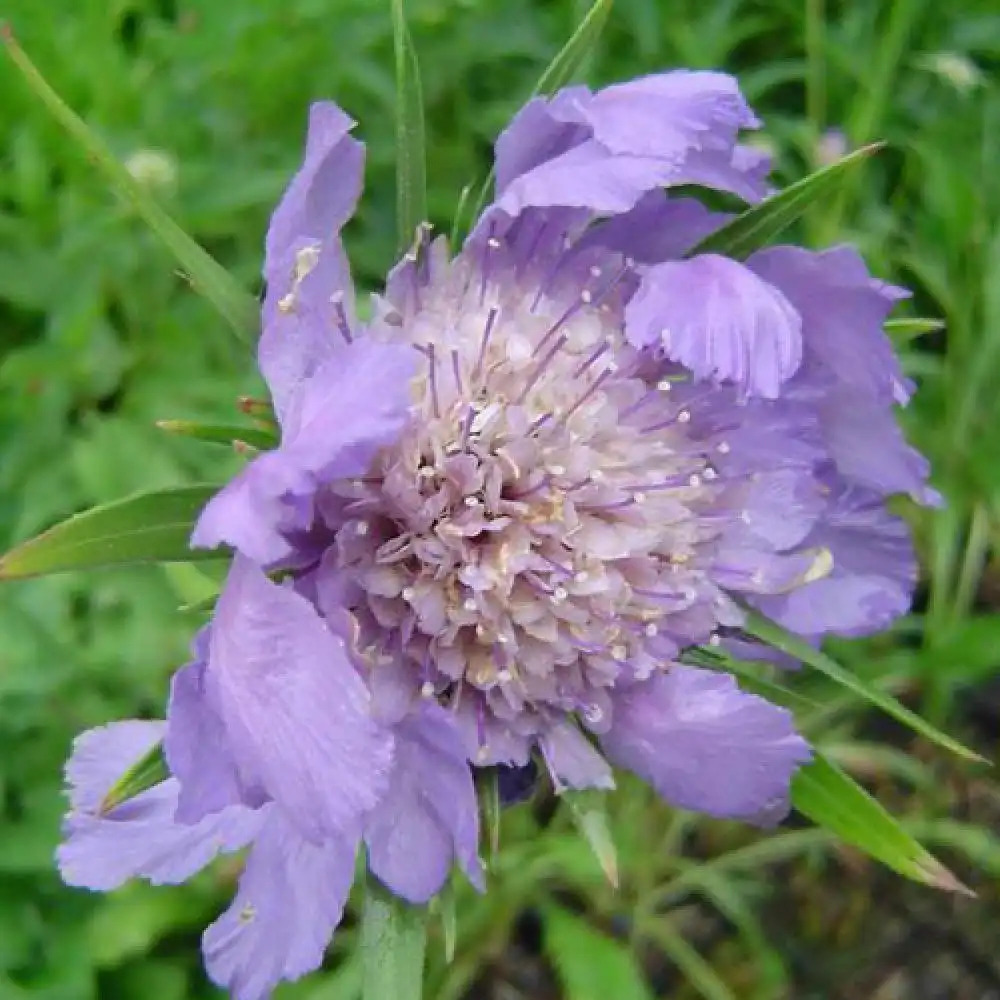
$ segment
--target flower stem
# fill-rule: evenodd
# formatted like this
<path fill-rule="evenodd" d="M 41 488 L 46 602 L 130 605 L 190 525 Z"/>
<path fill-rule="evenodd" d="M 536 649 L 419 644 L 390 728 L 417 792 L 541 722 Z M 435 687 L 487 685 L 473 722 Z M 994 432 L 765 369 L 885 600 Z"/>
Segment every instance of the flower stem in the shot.
<path fill-rule="evenodd" d="M 420 1000 L 422 993 L 427 914 L 426 908 L 412 906 L 385 890 L 370 874 L 367 880 L 361 927 L 361 941 L 363 972 L 362 1000 Z"/>

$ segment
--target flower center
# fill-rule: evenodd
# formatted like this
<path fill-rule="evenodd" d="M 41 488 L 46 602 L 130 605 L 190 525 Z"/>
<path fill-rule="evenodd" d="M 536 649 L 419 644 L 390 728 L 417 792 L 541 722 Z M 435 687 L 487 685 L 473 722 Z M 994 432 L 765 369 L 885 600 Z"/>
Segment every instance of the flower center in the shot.
<path fill-rule="evenodd" d="M 707 640 L 715 619 L 704 599 L 710 591 L 694 558 L 707 533 L 696 514 L 719 485 L 703 448 L 685 435 L 691 412 L 671 399 L 672 381 L 647 382 L 641 375 L 642 359 L 624 343 L 615 269 L 592 265 L 574 279 L 547 287 L 520 281 L 512 265 L 460 259 L 438 266 L 401 321 L 401 331 L 424 357 L 414 387 L 414 420 L 400 441 L 379 453 L 367 477 L 333 487 L 346 516 L 338 537 L 338 564 L 358 585 L 352 610 L 360 622 L 362 642 L 409 661 L 427 694 L 449 704 L 462 697 L 481 698 L 483 709 L 503 719 L 552 709 L 578 711 L 596 727 L 601 719 L 594 691 L 612 685 L 625 672 L 642 679 L 691 639 Z"/>

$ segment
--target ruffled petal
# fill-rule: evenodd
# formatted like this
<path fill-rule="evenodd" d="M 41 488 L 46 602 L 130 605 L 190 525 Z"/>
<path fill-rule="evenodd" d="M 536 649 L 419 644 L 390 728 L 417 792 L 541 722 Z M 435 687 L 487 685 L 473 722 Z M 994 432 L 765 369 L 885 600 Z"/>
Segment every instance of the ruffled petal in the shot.
<path fill-rule="evenodd" d="M 304 840 L 278 810 L 272 808 L 249 856 L 233 904 L 203 935 L 203 950 L 209 975 L 217 984 L 229 990 L 234 1000 L 265 1000 L 280 980 L 294 980 L 320 966 L 328 943 L 343 914 L 355 871 L 354 863 L 358 839 L 356 830 L 315 843 Z"/>
<path fill-rule="evenodd" d="M 279 803 L 302 835 L 317 842 L 341 832 L 363 812 L 375 805 L 386 786 L 392 750 L 391 736 L 371 719 L 368 690 L 351 662 L 343 640 L 330 631 L 307 600 L 289 588 L 272 583 L 257 567 L 238 555 L 219 600 L 212 628 L 207 673 L 215 710 L 222 719 L 243 789 L 252 802 L 260 795 Z"/>
<path fill-rule="evenodd" d="M 746 261 L 747 266 L 771 285 L 778 288 L 801 315 L 805 357 L 833 375 L 836 380 L 886 404 L 906 401 L 910 391 L 883 325 L 895 303 L 908 293 L 872 278 L 863 260 L 852 247 L 843 246 L 817 252 L 790 246 L 779 246 L 757 252 Z"/>
<path fill-rule="evenodd" d="M 362 474 L 380 447 L 395 439 L 409 418 L 411 402 L 408 384 L 416 366 L 416 352 L 408 346 L 381 343 L 366 337 L 346 348 L 302 385 L 287 411 L 282 443 L 278 449 L 260 456 L 206 505 L 192 535 L 192 546 L 205 549 L 228 544 L 263 566 L 271 566 L 303 551 L 303 537 L 315 519 L 315 493 L 321 483 Z"/>
<path fill-rule="evenodd" d="M 577 727 L 566 721 L 561 720 L 554 723 L 539 736 L 539 746 L 557 791 L 567 787 L 579 789 L 590 788 L 613 789 L 615 785 L 610 766 L 604 758 L 583 735 Z"/>
<path fill-rule="evenodd" d="M 881 631 L 909 609 L 918 576 L 918 567 L 908 527 L 904 521 L 889 514 L 878 494 L 854 487 L 835 496 L 823 521 L 806 540 L 806 545 L 820 545 L 831 554 L 832 570 L 827 576 L 778 597 L 759 598 L 755 602 L 762 611 L 786 627 L 805 636 L 814 637 L 830 632 L 846 636 L 860 636 Z"/>
<path fill-rule="evenodd" d="M 409 716 L 396 727 L 396 751 L 395 762 L 387 792 L 366 820 L 365 832 L 370 868 L 375 875 L 397 894 L 419 905 L 439 891 L 455 859 L 475 886 L 482 888 L 482 872 L 478 854 L 478 808 L 472 777 L 463 746 L 447 713 L 435 704 L 426 703 L 419 714 Z"/>
<path fill-rule="evenodd" d="M 266 240 L 264 326 L 258 353 L 260 367 L 270 387 L 278 415 L 282 417 L 301 383 L 328 359 L 337 346 L 330 296 L 341 295 L 350 310 L 352 297 L 349 270 L 339 240 L 339 231 L 353 213 L 362 187 L 364 146 L 348 135 L 355 123 L 333 103 L 319 102 L 311 107 L 304 161 L 273 214 Z"/>
<path fill-rule="evenodd" d="M 939 506 L 942 501 L 939 493 L 926 483 L 930 470 L 929 462 L 906 442 L 891 406 L 855 389 L 837 386 L 824 393 L 818 405 L 824 434 L 830 453 L 841 475 L 847 479 L 884 495 L 907 492 L 916 502 L 931 506 Z"/>
<path fill-rule="evenodd" d="M 209 677 L 205 662 L 196 661 L 177 671 L 172 679 L 164 747 L 171 773 L 176 776 L 180 784 L 176 819 L 183 823 L 191 823 L 234 804 L 241 803 L 259 807 L 267 800 L 261 789 L 246 788 L 241 784 L 240 775 L 231 751 L 226 730 L 208 688 Z"/>
<path fill-rule="evenodd" d="M 652 264 L 679 258 L 728 221 L 732 216 L 710 210 L 695 198 L 671 198 L 661 191 L 653 191 L 643 196 L 631 210 L 608 219 L 588 230 L 576 245 L 579 250 L 595 246 L 622 254 L 641 264 Z"/>
<path fill-rule="evenodd" d="M 66 772 L 70 790 L 71 809 L 64 823 L 65 839 L 56 852 L 61 875 L 68 884 L 104 891 L 116 888 L 132 877 L 143 877 L 155 884 L 182 882 L 206 866 L 220 853 L 238 850 L 253 840 L 262 819 L 255 811 L 235 806 L 191 826 L 174 822 L 179 786 L 173 777 L 103 814 L 98 808 L 112 785 L 160 739 L 164 724 L 157 722 L 126 721 L 86 732 L 77 738 Z"/>
<path fill-rule="evenodd" d="M 598 214 L 629 212 L 645 194 L 657 188 L 689 184 L 707 185 L 754 202 L 766 194 L 764 157 L 736 144 L 738 131 L 759 125 L 744 101 L 733 78 L 718 73 L 680 71 L 636 79 L 593 93 L 582 87 L 568 88 L 547 101 L 537 98 L 524 107 L 497 142 L 497 201 L 485 218 L 492 219 L 499 213 L 513 219 L 529 208 L 576 207 Z"/>
<path fill-rule="evenodd" d="M 783 383 L 796 372 L 802 357 L 801 319 L 781 292 L 735 261 L 711 253 L 683 261 L 662 263 L 646 269 L 638 289 L 626 308 L 626 337 L 636 347 L 660 347 L 670 359 L 686 366 L 695 376 L 733 382 L 748 395 L 777 398 Z"/>
<path fill-rule="evenodd" d="M 790 713 L 738 688 L 732 676 L 674 665 L 666 672 L 615 694 L 612 728 L 601 739 L 610 760 L 641 775 L 671 804 L 719 817 L 755 820 L 766 813 L 771 820 L 787 810 L 790 779 L 797 768 L 811 757 L 808 745 L 795 731 Z"/>

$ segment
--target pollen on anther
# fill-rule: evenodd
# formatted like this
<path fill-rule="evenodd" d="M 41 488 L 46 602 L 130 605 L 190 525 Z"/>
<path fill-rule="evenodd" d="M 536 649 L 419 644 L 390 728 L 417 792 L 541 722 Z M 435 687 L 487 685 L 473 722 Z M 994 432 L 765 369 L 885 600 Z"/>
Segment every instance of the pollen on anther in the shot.
<path fill-rule="evenodd" d="M 708 642 L 710 646 L 717 647 L 721 645 L 721 637 L 716 633 L 714 633 L 709 636 Z"/>
<path fill-rule="evenodd" d="M 647 636 L 652 637 L 658 635 L 658 627 L 656 623 L 650 622 L 644 627 L 644 631 Z"/>
<path fill-rule="evenodd" d="M 656 387 L 660 391 L 665 392 L 669 392 L 672 388 L 672 382 L 668 379 L 662 379 L 657 382 Z"/>
<path fill-rule="evenodd" d="M 360 536 L 364 536 L 369 533 L 370 527 L 368 523 L 364 521 L 360 521 L 356 523 L 355 532 Z"/>
<path fill-rule="evenodd" d="M 641 504 L 645 502 L 647 498 L 645 493 L 641 492 L 636 492 L 632 494 L 632 500 L 637 504 Z"/>
<path fill-rule="evenodd" d="M 686 410 L 682 410 L 678 413 L 677 420 L 680 423 L 688 423 L 691 419 L 691 415 L 690 411 Z"/>
<path fill-rule="evenodd" d="M 725 441 L 720 441 L 716 447 L 716 450 L 721 454 L 728 454 L 730 451 L 730 447 L 729 443 Z"/>
<path fill-rule="evenodd" d="M 690 476 L 688 480 L 689 487 L 696 488 L 702 485 L 702 480 L 701 476 L 696 473 Z"/>
<path fill-rule="evenodd" d="M 509 669 L 503 668 L 497 674 L 497 681 L 502 684 L 508 683 L 513 679 L 513 675 Z"/>
<path fill-rule="evenodd" d="M 433 697 L 435 693 L 435 689 L 434 684 L 430 681 L 425 681 L 422 685 L 420 691 L 422 698 L 429 699 Z"/>
<path fill-rule="evenodd" d="M 414 588 L 407 586 L 402 589 L 401 593 L 401 597 L 408 602 L 412 601 L 415 595 Z"/>
<path fill-rule="evenodd" d="M 476 601 L 472 598 L 466 598 L 463 602 L 463 608 L 467 611 L 471 612 L 477 610 L 477 605 Z"/>
<path fill-rule="evenodd" d="M 580 294 L 581 301 L 585 304 L 590 304 L 593 298 L 592 293 L 587 289 L 583 289 Z"/>
<path fill-rule="evenodd" d="M 492 249 L 499 249 L 501 245 L 501 241 L 495 237 L 489 237 L 487 240 L 487 245 Z"/>
<path fill-rule="evenodd" d="M 617 644 L 611 647 L 611 652 L 612 658 L 619 662 L 624 661 L 627 655 L 627 647 L 621 644 Z"/>
<path fill-rule="evenodd" d="M 565 587 L 561 586 L 557 586 L 552 592 L 552 598 L 557 603 L 564 601 L 568 598 L 569 594 Z"/>

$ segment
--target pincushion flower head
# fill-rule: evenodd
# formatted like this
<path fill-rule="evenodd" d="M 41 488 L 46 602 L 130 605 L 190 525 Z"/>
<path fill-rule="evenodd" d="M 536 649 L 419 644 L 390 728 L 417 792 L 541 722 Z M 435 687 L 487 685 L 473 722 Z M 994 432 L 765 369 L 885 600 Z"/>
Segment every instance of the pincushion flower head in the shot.
<path fill-rule="evenodd" d="M 578 86 L 527 103 L 496 142 L 496 194 L 459 250 L 424 226 L 361 320 L 340 235 L 360 195 L 363 152 L 346 114 L 330 103 L 311 108 L 304 161 L 274 213 L 267 237 L 260 360 L 281 429 L 280 446 L 253 459 L 204 509 L 192 537 L 195 547 L 229 546 L 237 553 L 213 618 L 173 682 L 166 723 L 124 722 L 82 735 L 67 769 L 73 797 L 59 863 L 68 882 L 105 890 L 136 874 L 160 883 L 183 880 L 220 852 L 250 847 L 235 902 L 203 937 L 208 973 L 240 1000 L 260 1000 L 278 983 L 316 967 L 343 910 L 359 851 L 387 890 L 415 904 L 430 900 L 455 866 L 482 887 L 475 772 L 539 761 L 557 790 L 614 787 L 613 767 L 635 771 L 673 805 L 715 816 L 771 824 L 787 811 L 790 778 L 811 756 L 788 711 L 740 689 L 730 675 L 681 663 L 686 649 L 714 645 L 745 652 L 741 626 L 750 607 L 809 640 L 877 632 L 907 609 L 916 574 L 907 528 L 885 510 L 890 493 L 932 503 L 925 462 L 903 441 L 892 412 L 910 393 L 881 325 L 903 292 L 872 277 L 854 250 L 771 247 L 740 261 L 696 247 L 728 221 L 689 193 L 703 187 L 753 203 L 767 195 L 767 161 L 739 138 L 758 123 L 729 76 L 678 70 L 592 91 Z M 108 813 L 97 808 L 112 782 L 162 736 L 171 777 Z"/>

